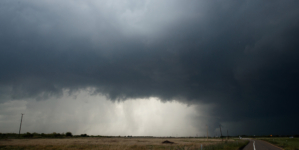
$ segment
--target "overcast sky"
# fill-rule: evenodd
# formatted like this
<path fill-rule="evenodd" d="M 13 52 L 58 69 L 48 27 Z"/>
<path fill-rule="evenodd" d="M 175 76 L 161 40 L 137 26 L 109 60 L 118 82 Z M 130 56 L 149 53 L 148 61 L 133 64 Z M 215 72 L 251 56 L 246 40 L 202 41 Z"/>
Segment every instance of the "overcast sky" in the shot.
<path fill-rule="evenodd" d="M 112 135 L 192 136 L 204 136 L 208 124 L 210 136 L 219 135 L 219 124 L 232 135 L 247 134 L 251 135 L 282 134 L 299 134 L 298 111 L 299 59 L 299 1 L 295 0 L 284 1 L 278 0 L 269 1 L 257 0 L 228 1 L 212 0 L 207 1 L 199 0 L 184 1 L 180 0 L 91 0 L 84 1 L 73 0 L 21 0 L 0 0 L 0 132 L 18 132 L 21 113 L 25 113 L 22 132 L 71 132 L 75 134 Z"/>

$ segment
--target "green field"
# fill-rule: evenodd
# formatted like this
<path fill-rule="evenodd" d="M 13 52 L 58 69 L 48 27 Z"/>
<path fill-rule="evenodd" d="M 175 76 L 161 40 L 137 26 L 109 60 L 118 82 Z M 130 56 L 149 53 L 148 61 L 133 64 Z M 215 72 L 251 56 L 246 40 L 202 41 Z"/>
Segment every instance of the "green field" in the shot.
<path fill-rule="evenodd" d="M 299 150 L 299 138 L 288 138 L 286 137 L 282 138 L 278 138 L 275 137 L 271 138 L 260 138 L 258 139 L 263 140 L 273 144 L 286 150 Z"/>
<path fill-rule="evenodd" d="M 245 140 L 247 141 L 241 140 L 237 140 L 235 141 L 226 142 L 210 145 L 206 145 L 208 146 L 203 147 L 203 150 L 237 150 L 241 149 L 246 146 L 249 142 L 250 141 Z"/>

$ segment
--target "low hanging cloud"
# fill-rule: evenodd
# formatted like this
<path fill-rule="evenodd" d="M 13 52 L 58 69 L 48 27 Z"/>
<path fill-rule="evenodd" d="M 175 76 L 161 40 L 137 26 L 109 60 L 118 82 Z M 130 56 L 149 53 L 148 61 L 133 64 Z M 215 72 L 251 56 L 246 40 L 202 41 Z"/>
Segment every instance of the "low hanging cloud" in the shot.
<path fill-rule="evenodd" d="M 141 99 L 156 97 L 165 102 L 175 100 L 190 105 L 209 105 L 214 107 L 209 110 L 212 125 L 215 130 L 219 123 L 233 124 L 239 122 L 258 122 L 262 120 L 274 120 L 280 118 L 287 118 L 285 122 L 291 124 L 293 119 L 298 115 L 296 108 L 298 104 L 296 100 L 299 73 L 298 50 L 299 29 L 297 1 L 284 2 L 280 1 L 273 1 L 269 3 L 261 1 L 229 1 L 225 2 L 215 1 L 192 1 L 188 2 L 176 1 L 90 1 L 86 2 L 74 1 L 1 1 L 0 30 L 0 101 L 31 99 L 44 100 L 61 97 L 67 88 L 71 94 L 88 88 L 95 88 L 94 94 L 101 94 L 113 101 L 124 101 L 128 99 Z M 297 128 L 284 128 L 274 131 L 278 134 L 290 134 L 299 132 Z M 240 132 L 251 134 L 250 130 L 241 128 Z M 260 127 L 270 124 L 264 121 Z M 269 128 L 264 135 L 275 129 Z M 281 122 L 276 126 L 284 126 Z"/>
<path fill-rule="evenodd" d="M 162 103 L 157 98 L 141 99 L 129 99 L 125 101 L 115 103 L 109 100 L 107 100 L 105 96 L 95 95 L 90 95 L 90 89 L 79 92 L 72 96 L 68 95 L 68 91 L 64 91 L 62 96 L 59 98 L 52 98 L 42 101 L 29 100 L 13 101 L 8 101 L 0 105 L 0 114 L 6 114 L 4 115 L 0 115 L 0 121 L 1 127 L 0 132 L 16 132 L 19 127 L 20 112 L 24 113 L 22 127 L 22 133 L 27 132 L 49 133 L 56 132 L 60 133 L 71 132 L 76 135 L 83 134 L 93 135 L 124 136 L 130 135 L 137 136 L 194 136 L 201 135 L 197 128 L 193 124 L 194 117 L 198 116 L 196 106 L 188 106 L 175 101 Z M 204 112 L 200 115 L 204 116 Z"/>

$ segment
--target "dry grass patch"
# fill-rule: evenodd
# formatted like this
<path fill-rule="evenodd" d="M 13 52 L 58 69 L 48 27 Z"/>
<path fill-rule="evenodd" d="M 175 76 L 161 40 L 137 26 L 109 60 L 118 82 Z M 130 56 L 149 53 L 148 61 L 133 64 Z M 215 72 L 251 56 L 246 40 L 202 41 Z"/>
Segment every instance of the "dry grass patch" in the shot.
<path fill-rule="evenodd" d="M 71 150 L 83 150 L 87 149 L 102 150 L 149 150 L 153 149 L 157 150 L 168 149 L 172 150 L 182 147 L 188 147 L 194 149 L 200 148 L 201 144 L 205 145 L 203 146 L 214 144 L 221 143 L 221 139 L 209 139 L 209 140 L 197 138 L 71 138 L 67 139 L 18 139 L 0 140 L 0 149 L 29 149 L 27 150 L 36 149 L 43 149 L 48 150 L 52 149 Z M 163 144 L 162 142 L 168 140 L 175 143 L 172 144 Z"/>

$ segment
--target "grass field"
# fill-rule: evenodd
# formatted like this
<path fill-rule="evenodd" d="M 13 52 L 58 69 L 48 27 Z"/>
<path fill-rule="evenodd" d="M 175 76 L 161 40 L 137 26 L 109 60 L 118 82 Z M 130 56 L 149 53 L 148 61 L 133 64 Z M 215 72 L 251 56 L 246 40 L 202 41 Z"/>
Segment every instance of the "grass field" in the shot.
<path fill-rule="evenodd" d="M 299 150 L 299 138 L 286 138 L 288 137 L 282 138 L 278 138 L 274 137 L 276 138 L 259 138 L 262 140 L 266 141 L 282 148 L 286 150 Z"/>
<path fill-rule="evenodd" d="M 18 150 L 29 149 L 43 149 L 47 150 L 58 149 L 65 150 L 63 149 L 78 150 L 92 149 L 99 150 L 183 150 L 187 149 L 192 150 L 200 150 L 202 144 L 204 150 L 237 150 L 241 147 L 247 144 L 247 141 L 240 141 L 230 140 L 225 142 L 221 142 L 221 139 L 210 139 L 208 140 L 200 138 L 103 138 L 88 137 L 84 138 L 74 138 L 52 139 L 0 139 L 0 149 L 14 149 Z M 166 140 L 173 142 L 173 144 L 163 144 L 161 143 Z"/>

